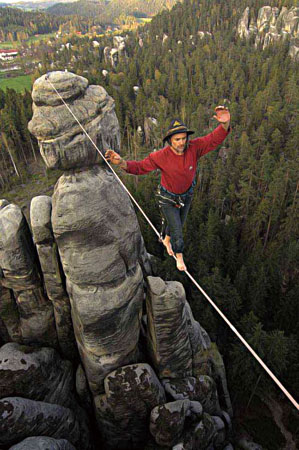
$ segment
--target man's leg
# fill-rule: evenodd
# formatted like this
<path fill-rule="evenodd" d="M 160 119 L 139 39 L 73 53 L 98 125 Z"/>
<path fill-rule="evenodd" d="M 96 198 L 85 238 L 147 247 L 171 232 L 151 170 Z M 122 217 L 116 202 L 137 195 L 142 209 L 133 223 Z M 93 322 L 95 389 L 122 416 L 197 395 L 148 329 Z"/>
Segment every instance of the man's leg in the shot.
<path fill-rule="evenodd" d="M 183 260 L 183 251 L 184 245 L 182 232 L 181 213 L 180 209 L 175 207 L 171 205 L 163 205 L 162 208 L 163 213 L 167 220 L 168 227 L 166 231 L 167 233 L 165 240 L 167 238 L 166 242 L 170 242 L 168 236 L 170 236 L 170 239 L 172 250 L 176 255 L 177 261 L 177 268 L 180 270 L 187 270 Z"/>
<path fill-rule="evenodd" d="M 186 220 L 187 216 L 188 213 L 190 208 L 193 196 L 191 195 L 192 196 L 187 196 L 184 200 L 184 208 L 183 206 L 180 210 L 180 213 L 182 228 Z"/>
<path fill-rule="evenodd" d="M 167 232 L 170 234 L 166 234 L 164 239 L 162 241 L 165 246 L 167 251 L 170 256 L 173 256 L 174 254 L 174 253 L 172 249 L 171 243 L 170 240 L 171 242 L 170 232 Z"/>
<path fill-rule="evenodd" d="M 187 196 L 184 200 L 184 208 L 183 206 L 180 210 L 181 228 L 183 228 L 183 226 L 186 220 L 191 204 L 192 200 L 192 196 Z M 178 269 L 183 271 L 187 269 L 183 258 L 183 253 L 176 253 L 177 263 L 177 267 Z"/>

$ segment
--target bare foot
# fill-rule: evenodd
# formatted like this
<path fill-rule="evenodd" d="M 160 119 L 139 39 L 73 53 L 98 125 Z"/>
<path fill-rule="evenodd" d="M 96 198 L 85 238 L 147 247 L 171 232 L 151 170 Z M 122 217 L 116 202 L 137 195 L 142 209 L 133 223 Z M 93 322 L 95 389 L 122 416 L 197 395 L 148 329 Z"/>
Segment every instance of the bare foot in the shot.
<path fill-rule="evenodd" d="M 165 246 L 167 250 L 167 253 L 171 256 L 175 255 L 174 254 L 170 241 L 170 236 L 166 235 L 165 239 L 162 240 L 162 242 Z"/>
<path fill-rule="evenodd" d="M 176 258 L 177 258 L 176 262 L 178 270 L 182 271 L 186 271 L 187 269 L 183 259 L 183 255 L 181 252 L 180 254 L 176 254 Z"/>

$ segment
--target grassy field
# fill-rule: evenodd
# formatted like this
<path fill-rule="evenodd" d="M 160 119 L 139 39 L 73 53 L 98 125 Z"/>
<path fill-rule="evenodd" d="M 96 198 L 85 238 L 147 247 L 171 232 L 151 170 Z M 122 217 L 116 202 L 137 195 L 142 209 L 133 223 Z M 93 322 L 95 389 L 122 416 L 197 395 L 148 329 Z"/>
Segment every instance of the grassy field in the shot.
<path fill-rule="evenodd" d="M 26 89 L 30 91 L 32 87 L 32 83 L 30 75 L 22 75 L 12 78 L 0 78 L 0 89 L 2 90 L 6 90 L 4 89 L 9 88 L 13 89 L 18 92 L 22 92 Z"/>
<path fill-rule="evenodd" d="M 4 42 L 0 42 L 0 49 L 14 49 L 18 47 L 19 44 L 20 46 L 20 42 L 16 42 L 6 41 Z"/>
<path fill-rule="evenodd" d="M 141 18 L 137 20 L 141 22 L 139 23 L 147 23 L 151 22 L 152 18 Z"/>
<path fill-rule="evenodd" d="M 57 32 L 51 32 L 53 33 L 46 34 L 35 36 L 30 37 L 29 39 L 25 41 L 28 44 L 30 44 L 34 42 L 39 42 L 39 41 L 48 39 L 55 36 Z"/>
<path fill-rule="evenodd" d="M 13 49 L 21 47 L 22 43 L 23 42 L 29 44 L 34 43 L 32 42 L 37 42 L 48 39 L 55 36 L 57 32 L 51 32 L 53 33 L 39 35 L 37 36 L 32 36 L 26 40 L 22 41 L 16 41 L 12 42 L 10 41 L 0 42 L 0 49 Z"/>

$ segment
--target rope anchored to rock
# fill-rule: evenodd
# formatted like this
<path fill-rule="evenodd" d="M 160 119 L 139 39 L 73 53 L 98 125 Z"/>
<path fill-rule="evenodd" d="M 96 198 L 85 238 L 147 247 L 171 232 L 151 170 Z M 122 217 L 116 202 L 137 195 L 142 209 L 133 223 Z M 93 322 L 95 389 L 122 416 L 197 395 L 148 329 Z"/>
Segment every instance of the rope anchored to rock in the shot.
<path fill-rule="evenodd" d="M 212 300 L 187 270 L 185 270 L 186 275 L 188 276 L 193 283 L 218 313 L 230 328 L 241 341 L 272 379 L 292 403 L 298 411 L 299 409 L 299 405 L 298 403 L 287 390 L 262 360 L 237 330 Z M 45 77 L 46 81 L 49 83 L 64 105 L 68 110 L 97 151 L 115 176 L 118 181 L 149 224 L 157 236 L 159 240 L 163 239 L 161 235 L 132 195 L 102 153 L 88 133 L 81 124 L 70 108 L 59 93 L 49 78 L 49 73 Z M 173 255 L 174 260 L 178 259 Z"/>

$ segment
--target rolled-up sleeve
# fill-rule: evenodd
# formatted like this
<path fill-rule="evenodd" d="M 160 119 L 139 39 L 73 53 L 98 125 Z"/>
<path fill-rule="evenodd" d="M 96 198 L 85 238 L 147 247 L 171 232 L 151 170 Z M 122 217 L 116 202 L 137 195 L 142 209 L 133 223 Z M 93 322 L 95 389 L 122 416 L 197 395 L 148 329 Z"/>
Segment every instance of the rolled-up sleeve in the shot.
<path fill-rule="evenodd" d="M 143 175 L 148 173 L 154 170 L 159 169 L 159 167 L 154 160 L 154 158 L 152 154 L 149 155 L 149 156 L 144 159 L 140 161 L 136 161 L 132 160 L 133 161 L 127 161 L 127 167 L 126 172 L 131 174 L 138 175 Z"/>
<path fill-rule="evenodd" d="M 223 125 L 219 125 L 217 128 L 210 133 L 205 136 L 197 138 L 192 141 L 195 145 L 198 153 L 198 157 L 200 157 L 217 148 L 224 140 L 230 132 L 230 127 L 228 131 L 227 131 L 221 126 Z"/>

